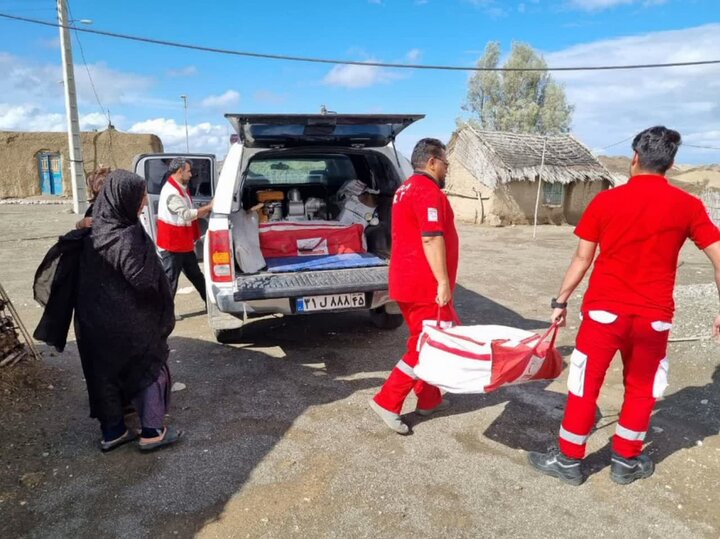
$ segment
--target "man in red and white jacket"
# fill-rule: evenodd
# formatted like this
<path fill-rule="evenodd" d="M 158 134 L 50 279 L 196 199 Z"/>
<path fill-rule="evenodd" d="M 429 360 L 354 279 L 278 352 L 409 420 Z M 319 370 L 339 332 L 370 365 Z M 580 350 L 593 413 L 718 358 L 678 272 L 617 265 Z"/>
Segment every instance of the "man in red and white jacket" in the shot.
<path fill-rule="evenodd" d="M 609 366 L 618 350 L 622 356 L 625 394 L 612 442 L 610 478 L 616 483 L 625 484 L 653 475 L 654 462 L 642 451 L 655 401 L 661 397 L 668 384 L 668 336 L 674 312 L 673 292 L 680 249 L 689 237 L 708 257 L 714 266 L 716 283 L 720 290 L 720 231 L 711 220 L 701 200 L 671 185 L 663 175 L 672 165 L 681 140 L 679 133 L 658 125 L 640 132 L 632 142 L 631 177 L 627 184 L 598 194 L 588 207 L 575 230 L 580 242 L 557 295 L 551 302 L 553 322 L 565 323 L 567 302 L 594 260 L 594 267 L 582 305 L 582 319 L 568 374 L 568 401 L 559 434 L 559 448 L 546 453 L 529 452 L 529 463 L 539 471 L 574 485 L 580 484 L 586 479 L 581 464 L 596 418 L 596 402 Z M 719 314 L 712 324 L 712 334 L 720 334 Z M 601 253 L 594 259 L 598 246 Z"/>
<path fill-rule="evenodd" d="M 212 202 L 197 209 L 193 208 L 192 200 L 187 188 L 192 176 L 192 161 L 182 157 L 175 157 L 169 165 L 170 176 L 161 191 L 158 208 L 157 229 L 157 241 L 163 266 L 167 276 L 173 297 L 176 293 L 180 271 L 184 273 L 196 289 L 204 301 L 206 301 L 205 281 L 194 250 L 195 241 L 200 238 L 198 219 L 209 215 L 212 209 Z"/>

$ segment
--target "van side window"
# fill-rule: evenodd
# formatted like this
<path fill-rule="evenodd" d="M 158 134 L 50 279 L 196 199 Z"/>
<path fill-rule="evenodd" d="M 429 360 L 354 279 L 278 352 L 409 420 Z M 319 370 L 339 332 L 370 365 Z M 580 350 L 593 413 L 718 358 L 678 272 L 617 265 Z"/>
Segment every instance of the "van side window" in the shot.
<path fill-rule="evenodd" d="M 144 167 L 144 173 L 147 184 L 148 194 L 155 195 L 159 195 L 163 186 L 170 175 L 168 167 L 172 157 L 158 159 L 158 158 L 146 159 Z M 211 161 L 209 159 L 197 158 L 193 159 L 192 176 L 189 185 L 191 196 L 203 196 L 208 197 L 212 195 Z"/>

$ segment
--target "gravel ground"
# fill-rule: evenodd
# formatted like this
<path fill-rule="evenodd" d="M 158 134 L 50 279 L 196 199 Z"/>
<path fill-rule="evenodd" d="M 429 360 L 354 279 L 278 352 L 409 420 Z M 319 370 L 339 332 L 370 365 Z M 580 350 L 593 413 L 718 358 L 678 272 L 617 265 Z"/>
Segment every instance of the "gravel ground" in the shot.
<path fill-rule="evenodd" d="M 402 353 L 406 331 L 377 332 L 362 314 L 269 319 L 251 323 L 241 343 L 223 346 L 214 342 L 195 292 L 178 295 L 178 311 L 187 315 L 172 334 L 170 363 L 175 381 L 187 387 L 175 394 L 169 420 L 189 433 L 181 445 L 148 456 L 129 446 L 105 455 L 97 449 L 98 427 L 87 415 L 84 385 L 74 342 L 62 356 L 45 351 L 44 361 L 0 372 L 0 537 L 413 537 L 719 537 L 718 484 L 720 480 L 720 365 L 715 342 L 705 338 L 719 306 L 711 269 L 703 255 L 689 245 L 682 253 L 677 294 L 678 314 L 671 338 L 703 338 L 671 343 L 671 388 L 657 406 L 648 443 L 658 467 L 654 477 L 622 488 L 608 478 L 609 441 L 622 397 L 620 361 L 613 363 L 600 402 L 598 428 L 590 440 L 587 465 L 592 475 L 582 487 L 570 487 L 534 473 L 526 464 L 525 451 L 543 449 L 553 443 L 564 405 L 564 374 L 558 381 L 507 388 L 485 396 L 452 396 L 452 409 L 428 420 L 415 415 L 411 398 L 405 408 L 415 433 L 405 438 L 388 431 L 366 405 Z M 462 258 L 457 299 L 459 312 L 466 323 L 499 323 L 532 329 L 547 327 L 548 305 L 576 244 L 570 227 L 540 227 L 537 241 L 528 227 L 484 228 L 461 225 Z M 35 268 L 55 237 L 76 220 L 63 206 L 0 206 L 3 237 L 0 241 L 0 279 L 29 327 L 34 327 L 41 310 L 32 302 L 30 286 Z M 569 355 L 577 327 L 576 322 L 559 335 L 560 351 Z M 579 302 L 580 293 L 571 300 L 571 320 Z"/>
<path fill-rule="evenodd" d="M 697 342 L 696 348 L 708 351 L 715 348 L 715 343 L 708 334 L 708 318 L 717 310 L 718 298 L 718 292 L 715 283 L 702 284 L 678 285 L 675 292 L 675 300 L 678 307 L 678 312 L 674 321 L 672 339 L 698 339 L 690 342 Z"/>

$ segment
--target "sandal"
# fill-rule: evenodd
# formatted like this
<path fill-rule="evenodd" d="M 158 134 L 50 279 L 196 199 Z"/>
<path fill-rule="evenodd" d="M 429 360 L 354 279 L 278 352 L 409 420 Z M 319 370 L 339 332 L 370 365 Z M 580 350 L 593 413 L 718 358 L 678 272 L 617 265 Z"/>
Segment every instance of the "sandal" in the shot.
<path fill-rule="evenodd" d="M 108 452 L 121 446 L 136 439 L 138 435 L 136 431 L 128 429 L 119 437 L 113 440 L 108 441 L 102 440 L 100 442 L 100 447 L 102 452 Z"/>
<path fill-rule="evenodd" d="M 182 430 L 178 430 L 173 427 L 165 427 L 162 435 L 156 438 L 141 438 L 139 444 L 139 449 L 144 452 L 152 451 L 175 443 L 182 437 L 184 433 Z M 143 442 L 143 440 L 154 440 L 147 442 Z"/>

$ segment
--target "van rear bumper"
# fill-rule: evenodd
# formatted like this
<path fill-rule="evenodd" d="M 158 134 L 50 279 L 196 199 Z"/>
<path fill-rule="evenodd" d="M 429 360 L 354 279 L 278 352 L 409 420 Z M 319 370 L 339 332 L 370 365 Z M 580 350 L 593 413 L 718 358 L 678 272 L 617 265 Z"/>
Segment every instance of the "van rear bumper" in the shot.
<path fill-rule="evenodd" d="M 231 291 L 220 292 L 215 296 L 217 303 L 217 310 L 223 313 L 231 315 L 241 319 L 251 315 L 281 314 L 285 315 L 306 314 L 296 312 L 296 301 L 298 297 L 314 296 L 338 293 L 329 291 L 316 290 L 309 294 L 302 294 L 298 296 L 287 296 L 265 299 L 250 300 L 244 301 L 235 299 L 235 294 Z M 366 309 L 376 309 L 384 306 L 389 314 L 400 314 L 399 309 L 394 301 L 390 299 L 388 290 L 369 291 L 353 290 L 349 292 L 366 292 Z M 330 311 L 326 310 L 317 312 L 340 312 L 358 309 L 338 309 Z"/>

